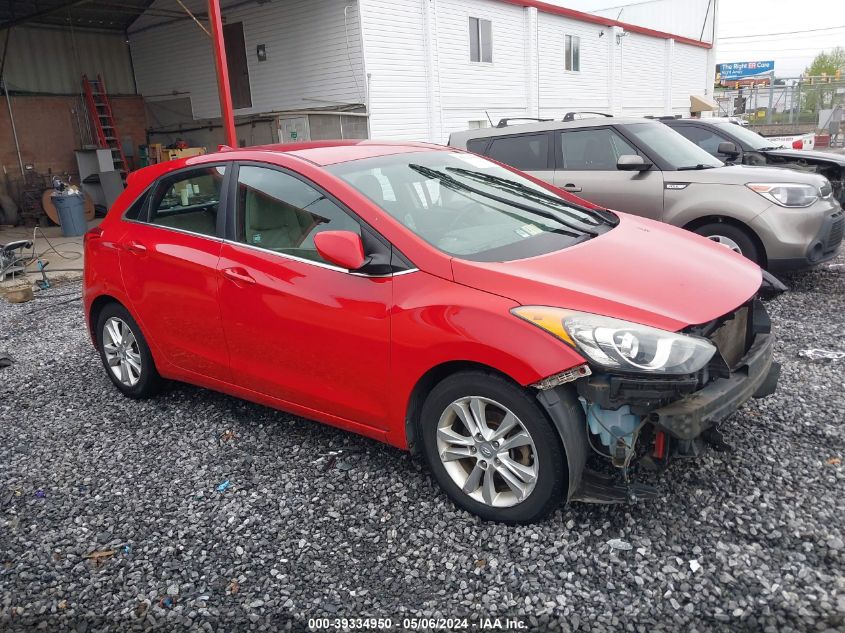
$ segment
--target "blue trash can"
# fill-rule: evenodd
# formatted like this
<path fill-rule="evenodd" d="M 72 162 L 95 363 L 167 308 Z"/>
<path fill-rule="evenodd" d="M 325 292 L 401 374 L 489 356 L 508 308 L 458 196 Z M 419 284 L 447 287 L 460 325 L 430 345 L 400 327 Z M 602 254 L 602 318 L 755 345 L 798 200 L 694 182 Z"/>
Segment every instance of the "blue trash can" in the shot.
<path fill-rule="evenodd" d="M 81 236 L 87 231 L 87 224 L 85 218 L 84 195 L 74 195 L 58 194 L 52 196 L 52 200 L 56 208 L 60 221 L 63 236 Z"/>

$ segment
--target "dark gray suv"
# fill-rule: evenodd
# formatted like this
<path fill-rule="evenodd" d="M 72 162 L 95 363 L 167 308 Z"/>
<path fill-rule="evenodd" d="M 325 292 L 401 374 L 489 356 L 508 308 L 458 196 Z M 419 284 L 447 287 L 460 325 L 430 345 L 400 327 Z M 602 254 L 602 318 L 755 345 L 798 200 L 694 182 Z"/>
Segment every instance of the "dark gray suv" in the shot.
<path fill-rule="evenodd" d="M 831 183 L 835 196 L 841 204 L 845 203 L 845 155 L 818 151 L 782 147 L 781 143 L 762 136 L 754 131 L 731 122 L 722 120 L 660 118 L 661 121 L 712 155 L 729 164 L 765 165 L 787 168 L 809 173 L 817 173 L 826 177 Z"/>

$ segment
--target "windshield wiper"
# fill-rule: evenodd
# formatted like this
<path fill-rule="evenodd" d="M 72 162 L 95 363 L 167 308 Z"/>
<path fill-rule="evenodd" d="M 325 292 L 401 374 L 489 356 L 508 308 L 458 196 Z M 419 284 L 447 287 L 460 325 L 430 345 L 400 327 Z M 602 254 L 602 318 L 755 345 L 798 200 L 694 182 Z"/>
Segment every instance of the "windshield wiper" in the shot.
<path fill-rule="evenodd" d="M 576 221 L 582 222 L 583 220 L 574 215 L 569 208 L 573 208 L 593 219 L 593 215 L 602 223 L 615 227 L 619 220 L 607 212 L 602 213 L 598 211 L 570 204 L 551 194 L 540 191 L 521 183 L 497 176 L 463 168 L 447 167 L 446 170 L 502 188 L 518 192 L 523 195 L 542 201 L 559 208 L 560 212 L 564 213 Z"/>
<path fill-rule="evenodd" d="M 767 147 L 759 148 L 755 151 L 767 151 L 779 149 L 786 149 L 782 146 L 769 146 Z"/>
<path fill-rule="evenodd" d="M 597 236 L 598 232 L 588 228 L 574 225 L 561 218 L 559 214 L 529 205 L 514 201 L 473 187 L 459 181 L 445 172 L 417 164 L 409 164 L 410 168 L 427 178 L 438 180 L 445 186 L 457 191 L 467 191 L 506 205 L 512 206 L 528 212 L 537 214 L 560 223 L 572 231 L 561 231 L 574 237 L 578 237 L 582 234 Z"/>
<path fill-rule="evenodd" d="M 707 164 L 699 163 L 700 164 L 690 166 L 686 166 L 678 167 L 676 171 L 695 170 L 700 170 L 713 168 L 716 166 Z"/>

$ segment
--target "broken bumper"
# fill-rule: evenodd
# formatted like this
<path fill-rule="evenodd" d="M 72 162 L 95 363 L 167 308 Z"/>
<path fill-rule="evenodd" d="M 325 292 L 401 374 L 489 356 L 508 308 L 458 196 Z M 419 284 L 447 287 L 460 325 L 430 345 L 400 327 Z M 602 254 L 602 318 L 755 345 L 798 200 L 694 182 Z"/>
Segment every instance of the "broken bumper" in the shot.
<path fill-rule="evenodd" d="M 780 364 L 773 361 L 773 334 L 757 334 L 749 350 L 729 377 L 716 379 L 698 391 L 650 412 L 647 417 L 654 426 L 681 440 L 688 440 L 696 438 L 709 428 L 725 419 L 750 398 L 767 396 L 775 391 L 780 371 Z"/>

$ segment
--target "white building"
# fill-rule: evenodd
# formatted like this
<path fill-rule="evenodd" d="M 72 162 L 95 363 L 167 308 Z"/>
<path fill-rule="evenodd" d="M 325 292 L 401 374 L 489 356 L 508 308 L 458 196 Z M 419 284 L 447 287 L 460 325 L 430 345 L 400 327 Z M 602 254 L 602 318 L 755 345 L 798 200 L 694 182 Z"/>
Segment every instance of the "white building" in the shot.
<path fill-rule="evenodd" d="M 628 115 L 657 115 L 689 112 L 690 95 L 709 95 L 713 86 L 712 29 L 706 25 L 715 13 L 716 0 L 674 0 L 663 0 L 663 15 L 704 13 L 703 37 L 679 34 L 532 0 L 279 0 L 222 1 L 239 136 L 245 144 L 345 136 L 445 142 L 450 132 L 508 117 L 560 118 L 570 110 L 591 110 Z M 211 40 L 192 19 L 175 19 L 154 14 L 157 7 L 173 8 L 171 0 L 158 0 L 127 29 L 137 90 L 149 103 L 153 129 L 175 131 L 209 145 L 222 136 L 212 120 L 220 116 Z M 190 10 L 204 11 L 205 0 L 185 1 Z"/>

